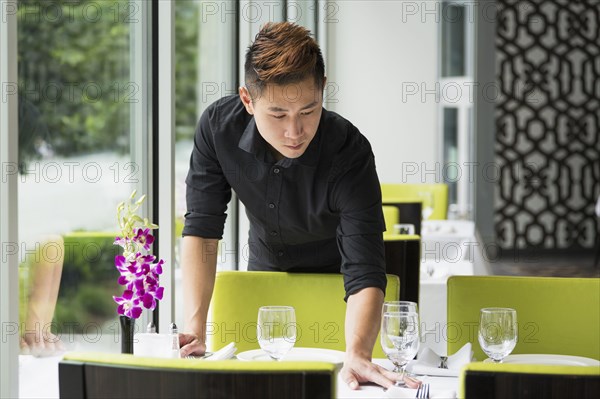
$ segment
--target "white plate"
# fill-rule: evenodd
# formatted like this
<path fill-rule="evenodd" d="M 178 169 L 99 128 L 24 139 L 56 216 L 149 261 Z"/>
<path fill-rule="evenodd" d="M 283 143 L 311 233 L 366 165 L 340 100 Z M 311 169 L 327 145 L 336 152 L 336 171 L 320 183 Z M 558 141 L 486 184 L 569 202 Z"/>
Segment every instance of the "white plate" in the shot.
<path fill-rule="evenodd" d="M 320 361 L 338 364 L 343 364 L 345 352 L 327 349 L 294 347 L 290 351 L 281 361 Z M 256 349 L 243 352 L 237 354 L 237 359 L 245 361 L 273 361 L 262 349 Z"/>
<path fill-rule="evenodd" d="M 514 364 L 526 364 L 549 365 L 576 366 L 600 366 L 600 361 L 594 359 L 583 357 L 565 355 L 547 354 L 517 354 L 507 356 L 503 361 L 503 363 Z M 492 362 L 491 358 L 483 361 L 486 362 Z"/>

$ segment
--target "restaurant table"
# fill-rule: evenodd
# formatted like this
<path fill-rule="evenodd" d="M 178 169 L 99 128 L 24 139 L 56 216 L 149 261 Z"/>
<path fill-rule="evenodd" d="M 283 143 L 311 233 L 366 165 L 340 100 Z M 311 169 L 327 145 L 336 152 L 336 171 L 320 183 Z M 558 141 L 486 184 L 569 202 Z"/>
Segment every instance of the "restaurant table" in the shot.
<path fill-rule="evenodd" d="M 336 397 L 339 399 L 354 398 L 393 398 L 394 396 L 389 392 L 386 393 L 381 386 L 374 384 L 361 384 L 360 389 L 356 390 L 352 390 L 342 379 L 338 372 L 337 381 L 337 393 Z M 414 377 L 426 383 L 430 383 L 430 392 L 439 391 L 453 391 L 456 397 L 459 381 L 458 377 L 418 376 Z M 393 364 L 387 359 L 373 359 L 373 362 L 382 366 L 389 370 L 393 370 Z M 416 390 L 414 390 L 415 394 L 416 397 Z"/>

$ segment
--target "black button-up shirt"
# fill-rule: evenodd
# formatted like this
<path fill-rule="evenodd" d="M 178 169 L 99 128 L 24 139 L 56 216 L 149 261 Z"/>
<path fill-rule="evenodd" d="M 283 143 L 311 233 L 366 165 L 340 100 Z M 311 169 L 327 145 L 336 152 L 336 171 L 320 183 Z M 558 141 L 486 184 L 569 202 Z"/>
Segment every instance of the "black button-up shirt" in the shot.
<path fill-rule="evenodd" d="M 369 142 L 352 124 L 337 114 L 323 109 L 317 133 L 302 156 L 296 159 L 285 158 L 276 161 L 266 142 L 257 130 L 253 116 L 247 113 L 239 97 L 235 95 L 218 100 L 203 113 L 196 131 L 187 180 L 187 211 L 183 235 L 222 239 L 227 206 L 233 188 L 244 205 L 250 222 L 249 241 L 249 270 L 343 273 L 346 297 L 365 287 L 378 287 L 385 291 L 386 283 L 383 240 L 382 233 L 385 229 L 383 220 L 380 185 L 376 172 L 374 158 Z"/>

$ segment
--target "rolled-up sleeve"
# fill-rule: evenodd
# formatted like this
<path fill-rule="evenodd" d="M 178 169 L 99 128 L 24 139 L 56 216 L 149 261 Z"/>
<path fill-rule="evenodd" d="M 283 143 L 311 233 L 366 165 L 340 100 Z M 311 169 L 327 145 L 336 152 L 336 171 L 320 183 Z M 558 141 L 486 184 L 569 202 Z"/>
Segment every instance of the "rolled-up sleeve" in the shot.
<path fill-rule="evenodd" d="M 340 214 L 340 221 L 337 231 L 337 242 L 341 257 L 341 270 L 343 274 L 346 294 L 345 301 L 351 295 L 366 287 L 378 287 L 385 293 L 387 281 L 386 277 L 385 254 L 382 234 L 385 228 L 383 217 L 380 186 L 375 167 L 374 157 L 369 147 L 363 151 L 363 155 L 340 164 L 336 168 L 332 192 L 332 207 Z"/>
<path fill-rule="evenodd" d="M 224 175 L 216 154 L 215 143 L 211 122 L 214 118 L 215 108 L 209 107 L 201 117 L 195 133 L 194 144 L 190 161 L 190 166 L 186 181 L 186 195 L 187 211 L 185 215 L 185 223 L 182 236 L 196 236 L 206 238 L 222 239 L 226 215 L 227 205 L 231 198 L 231 188 Z"/>

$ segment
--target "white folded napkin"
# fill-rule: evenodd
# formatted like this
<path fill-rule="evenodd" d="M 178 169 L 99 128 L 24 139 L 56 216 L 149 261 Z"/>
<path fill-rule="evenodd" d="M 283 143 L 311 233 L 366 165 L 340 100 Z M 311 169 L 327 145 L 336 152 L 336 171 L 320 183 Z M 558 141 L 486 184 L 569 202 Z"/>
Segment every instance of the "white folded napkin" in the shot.
<path fill-rule="evenodd" d="M 237 349 L 234 342 L 232 342 L 227 345 L 219 350 L 215 352 L 204 360 L 209 361 L 226 360 L 232 358 L 235 353 Z"/>
<path fill-rule="evenodd" d="M 472 352 L 471 343 L 467 343 L 458 351 L 454 355 L 448 356 L 446 362 L 447 368 L 441 368 L 442 361 L 442 357 L 428 347 L 424 347 L 420 352 L 416 360 L 411 361 L 405 369 L 410 373 L 421 375 L 444 376 L 449 376 L 458 377 L 462 367 L 471 361 L 472 357 Z"/>
<path fill-rule="evenodd" d="M 399 399 L 404 398 L 415 398 L 416 396 L 417 389 L 413 389 L 398 387 L 393 387 L 385 391 L 383 398 L 388 398 Z M 430 398 L 433 399 L 437 398 L 442 399 L 451 399 L 456 398 L 456 392 L 453 390 L 436 389 L 430 388 Z"/>

